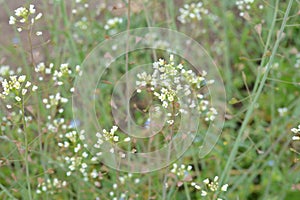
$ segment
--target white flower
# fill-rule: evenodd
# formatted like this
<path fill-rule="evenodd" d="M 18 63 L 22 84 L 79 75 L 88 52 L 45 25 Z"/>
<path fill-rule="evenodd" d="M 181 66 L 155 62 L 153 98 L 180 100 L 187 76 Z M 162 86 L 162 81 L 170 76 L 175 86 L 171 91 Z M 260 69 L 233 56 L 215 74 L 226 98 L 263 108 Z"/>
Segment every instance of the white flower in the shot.
<path fill-rule="evenodd" d="M 217 182 L 219 177 L 217 176 L 215 176 L 214 181 L 215 182 Z"/>
<path fill-rule="evenodd" d="M 32 14 L 34 14 L 36 11 L 34 7 L 36 7 L 34 5 L 30 4 L 29 8 L 29 12 Z"/>
<path fill-rule="evenodd" d="M 117 142 L 119 141 L 119 137 L 118 136 L 114 136 L 113 139 L 116 143 Z"/>
<path fill-rule="evenodd" d="M 227 191 L 228 185 L 229 184 L 226 184 L 221 187 L 221 191 Z"/>
<path fill-rule="evenodd" d="M 17 97 L 16 95 L 15 100 L 19 102 L 21 101 L 21 98 L 18 96 Z"/>
<path fill-rule="evenodd" d="M 25 95 L 27 93 L 27 89 L 22 89 L 22 95 Z"/>
<path fill-rule="evenodd" d="M 36 91 L 38 88 L 38 86 L 34 85 L 33 84 L 32 91 Z"/>
<path fill-rule="evenodd" d="M 87 158 L 88 157 L 88 153 L 84 152 L 83 152 L 82 156 L 85 158 Z"/>
<path fill-rule="evenodd" d="M 198 185 L 193 186 L 196 188 L 194 189 L 200 190 L 202 188 Z"/>
<path fill-rule="evenodd" d="M 128 142 L 132 139 L 130 137 L 126 137 L 124 140 L 124 142 Z"/>
<path fill-rule="evenodd" d="M 19 77 L 18 80 L 20 83 L 24 82 L 26 78 L 26 77 L 27 76 L 23 75 Z"/>
<path fill-rule="evenodd" d="M 42 34 L 42 32 L 41 31 L 37 31 L 36 34 L 37 36 L 41 36 Z"/>
<path fill-rule="evenodd" d="M 15 15 L 19 17 L 26 15 L 27 15 L 28 11 L 27 9 L 23 7 L 20 7 L 15 10 Z"/>
<path fill-rule="evenodd" d="M 279 115 L 282 117 L 283 116 L 287 113 L 288 109 L 285 107 L 281 108 L 278 108 Z"/>
<path fill-rule="evenodd" d="M 31 82 L 27 81 L 25 85 L 25 88 L 28 88 L 31 84 Z"/>
<path fill-rule="evenodd" d="M 208 178 L 203 181 L 205 184 L 209 184 L 209 179 Z"/>
<path fill-rule="evenodd" d="M 16 23 L 16 18 L 12 16 L 10 16 L 9 20 L 9 24 L 12 25 Z"/>
<path fill-rule="evenodd" d="M 207 196 L 207 192 L 203 190 L 201 192 L 201 196 Z"/>
<path fill-rule="evenodd" d="M 35 20 L 37 20 L 41 18 L 42 17 L 42 13 L 39 13 L 35 18 Z"/>
<path fill-rule="evenodd" d="M 300 136 L 294 136 L 293 135 L 292 140 L 296 141 L 300 140 Z"/>

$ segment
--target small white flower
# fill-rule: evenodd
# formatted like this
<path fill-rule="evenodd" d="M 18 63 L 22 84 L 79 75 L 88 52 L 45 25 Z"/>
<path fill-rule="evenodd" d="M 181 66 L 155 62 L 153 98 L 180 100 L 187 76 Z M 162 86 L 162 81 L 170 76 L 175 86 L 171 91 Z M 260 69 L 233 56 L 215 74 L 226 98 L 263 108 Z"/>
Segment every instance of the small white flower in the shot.
<path fill-rule="evenodd" d="M 30 4 L 29 8 L 29 12 L 32 14 L 34 14 L 36 11 L 34 7 L 36 7 L 34 5 Z"/>
<path fill-rule="evenodd" d="M 21 75 L 23 76 L 19 76 L 18 81 L 21 83 L 25 81 L 26 77 L 25 75 Z"/>
<path fill-rule="evenodd" d="M 278 108 L 279 115 L 282 117 L 283 116 L 288 112 L 288 109 L 285 107 L 281 108 Z"/>
<path fill-rule="evenodd" d="M 88 153 L 84 152 L 83 152 L 82 156 L 85 158 L 87 158 L 88 157 Z"/>
<path fill-rule="evenodd" d="M 9 24 L 12 25 L 16 23 L 16 18 L 12 16 L 10 16 L 9 20 Z"/>
<path fill-rule="evenodd" d="M 227 191 L 228 185 L 229 184 L 226 184 L 222 186 L 221 189 L 223 191 Z"/>
<path fill-rule="evenodd" d="M 21 101 L 21 98 L 18 96 L 17 97 L 16 95 L 15 100 L 19 102 Z"/>
<path fill-rule="evenodd" d="M 47 187 L 45 186 L 43 186 L 42 189 L 43 191 L 47 191 Z"/>
<path fill-rule="evenodd" d="M 196 188 L 194 189 L 200 190 L 202 188 L 198 185 L 193 186 Z"/>
<path fill-rule="evenodd" d="M 208 178 L 203 181 L 205 184 L 209 184 L 209 179 Z"/>
<path fill-rule="evenodd" d="M 22 93 L 23 97 L 27 92 L 27 89 L 22 89 Z"/>
<path fill-rule="evenodd" d="M 39 13 L 35 18 L 35 20 L 37 20 L 41 18 L 42 17 L 42 13 Z"/>
<path fill-rule="evenodd" d="M 113 139 L 116 143 L 117 142 L 119 141 L 119 137 L 118 136 L 114 136 Z"/>
<path fill-rule="evenodd" d="M 31 84 L 31 82 L 27 81 L 25 85 L 25 88 L 28 88 Z"/>
<path fill-rule="evenodd" d="M 37 36 L 41 36 L 43 33 L 41 31 L 37 31 L 36 34 Z"/>
<path fill-rule="evenodd" d="M 201 192 L 201 196 L 207 196 L 207 192 L 203 190 Z"/>
<path fill-rule="evenodd" d="M 217 182 L 219 178 L 220 177 L 216 176 L 215 175 L 214 182 Z"/>
<path fill-rule="evenodd" d="M 300 139 L 300 137 L 298 136 L 294 136 L 293 135 L 292 140 L 297 141 L 299 141 Z"/>
<path fill-rule="evenodd" d="M 174 55 L 172 53 L 170 56 L 170 61 L 172 62 L 174 59 Z"/>
<path fill-rule="evenodd" d="M 59 100 L 63 103 L 67 103 L 68 101 L 68 99 L 66 98 L 62 98 Z"/>
<path fill-rule="evenodd" d="M 32 90 L 33 92 L 37 90 L 38 88 L 38 86 L 34 85 L 33 84 Z"/>
<path fill-rule="evenodd" d="M 132 139 L 130 137 L 126 137 L 124 140 L 124 142 L 128 142 Z"/>

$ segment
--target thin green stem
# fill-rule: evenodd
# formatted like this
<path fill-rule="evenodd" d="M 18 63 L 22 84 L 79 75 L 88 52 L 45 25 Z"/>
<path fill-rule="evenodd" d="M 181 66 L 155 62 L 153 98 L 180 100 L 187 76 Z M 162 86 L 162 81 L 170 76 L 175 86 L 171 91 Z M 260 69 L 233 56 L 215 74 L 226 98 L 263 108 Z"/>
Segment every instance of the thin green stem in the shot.
<path fill-rule="evenodd" d="M 26 178 L 28 194 L 29 199 L 32 200 L 32 196 L 30 180 L 29 164 L 28 155 L 29 157 L 28 151 L 29 153 L 28 135 L 26 130 L 27 128 L 26 120 L 25 119 L 25 115 L 24 100 L 22 100 L 22 119 L 24 134 L 25 152 L 25 156 L 24 160 L 25 162 Z"/>
<path fill-rule="evenodd" d="M 184 182 L 184 187 L 187 200 L 191 200 L 190 194 L 187 183 L 188 182 Z"/>
<path fill-rule="evenodd" d="M 270 59 L 266 66 L 266 70 L 261 81 L 260 81 L 258 89 L 254 97 L 253 101 L 250 105 L 240 129 L 232 150 L 228 159 L 225 167 L 222 174 L 220 182 L 221 184 L 225 182 L 227 182 L 227 180 L 229 176 L 229 172 L 232 168 L 232 164 L 237 154 L 238 148 L 240 145 L 244 131 L 251 117 L 258 99 L 263 89 L 269 73 L 272 67 L 273 61 L 280 43 L 282 34 L 284 30 L 293 1 L 294 0 L 290 0 L 284 16 L 278 36 L 271 54 Z M 277 0 L 276 3 L 276 9 L 274 15 L 275 16 L 277 15 L 278 6 L 279 0 Z M 272 31 L 274 30 L 269 30 Z"/>
<path fill-rule="evenodd" d="M 6 187 L 5 187 L 0 183 L 0 187 L 3 192 L 6 193 L 8 197 L 9 196 L 11 199 L 16 200 L 17 198 L 14 197 L 6 188 Z M 2 196 L 0 195 L 0 196 Z M 0 193 L 1 194 L 1 193 Z"/>

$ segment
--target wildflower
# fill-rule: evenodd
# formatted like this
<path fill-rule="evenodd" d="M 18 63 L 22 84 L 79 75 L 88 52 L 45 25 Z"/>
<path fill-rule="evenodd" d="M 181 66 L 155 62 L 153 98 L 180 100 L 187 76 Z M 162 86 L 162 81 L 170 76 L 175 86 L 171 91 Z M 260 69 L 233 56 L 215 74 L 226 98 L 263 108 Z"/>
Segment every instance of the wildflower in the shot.
<path fill-rule="evenodd" d="M 129 142 L 131 140 L 130 137 L 126 137 L 124 140 L 124 142 Z"/>
<path fill-rule="evenodd" d="M 180 14 L 178 18 L 179 21 L 184 24 L 193 21 L 199 21 L 202 19 L 202 15 L 206 15 L 209 13 L 207 9 L 203 8 L 203 4 L 202 2 L 198 2 L 198 3 L 185 4 L 184 7 L 179 9 Z"/>
<path fill-rule="evenodd" d="M 25 87 L 26 88 L 30 87 L 31 86 L 31 82 L 27 81 Z"/>
<path fill-rule="evenodd" d="M 36 10 L 34 5 L 30 4 L 28 8 L 22 7 L 17 8 L 14 12 L 14 16 L 10 16 L 9 19 L 9 24 L 12 25 L 16 25 L 17 31 L 20 32 L 24 29 L 29 30 L 29 28 L 28 27 L 23 25 L 21 26 L 20 26 L 16 23 L 27 24 L 33 24 L 42 17 L 42 13 L 40 13 L 35 16 Z"/>
<path fill-rule="evenodd" d="M 16 22 L 16 18 L 12 16 L 10 16 L 9 20 L 9 24 L 12 25 L 14 25 Z"/>
<path fill-rule="evenodd" d="M 29 8 L 29 12 L 32 14 L 34 14 L 36 11 L 34 7 L 36 7 L 34 5 L 30 4 Z"/>
<path fill-rule="evenodd" d="M 184 66 L 181 63 L 177 65 L 174 62 L 174 55 L 171 54 L 170 57 L 170 63 L 169 63 L 163 59 L 159 59 L 158 61 L 153 63 L 153 73 L 151 74 L 144 72 L 137 74 L 138 81 L 136 80 L 137 92 L 147 89 L 146 91 L 152 93 L 154 97 L 158 99 L 162 104 L 163 108 L 170 109 L 176 104 L 179 103 L 179 104 L 178 112 L 183 113 L 181 114 L 187 113 L 187 110 L 196 108 L 204 117 L 205 121 L 209 122 L 214 121 L 218 113 L 216 109 L 210 106 L 210 102 L 203 97 L 205 96 L 198 91 L 206 85 L 213 84 L 213 80 L 206 80 L 205 75 L 208 74 L 204 71 L 202 75 L 198 75 L 191 70 L 186 70 Z M 176 121 L 173 115 L 167 115 L 168 119 L 165 121 L 172 126 Z M 192 99 L 192 97 L 196 92 L 199 101 Z M 174 115 L 178 115 L 177 110 Z M 185 103 L 180 103 L 178 102 L 187 102 Z"/>
<path fill-rule="evenodd" d="M 42 32 L 41 31 L 37 31 L 36 34 L 37 36 L 41 36 L 42 34 Z"/>
<path fill-rule="evenodd" d="M 300 139 L 300 126 L 299 124 L 297 128 L 292 128 L 291 131 L 295 134 L 292 138 L 293 141 L 299 141 Z"/>
<path fill-rule="evenodd" d="M 38 88 L 38 86 L 34 85 L 33 84 L 32 91 L 36 91 Z"/>
<path fill-rule="evenodd" d="M 207 192 L 204 190 L 201 191 L 201 196 L 204 196 L 202 197 L 207 196 Z"/>
<path fill-rule="evenodd" d="M 42 16 L 44 14 L 40 13 L 35 17 L 35 20 L 39 20 Z"/>
<path fill-rule="evenodd" d="M 21 98 L 18 96 L 17 97 L 16 95 L 15 100 L 19 102 L 21 101 Z"/>
<path fill-rule="evenodd" d="M 203 181 L 205 184 L 209 184 L 209 179 L 207 178 Z"/>
<path fill-rule="evenodd" d="M 117 33 L 117 29 L 119 25 L 123 23 L 123 19 L 122 18 L 114 17 L 115 18 L 108 19 L 105 25 L 104 24 L 104 29 L 108 31 L 110 34 L 114 34 Z"/>
<path fill-rule="evenodd" d="M 27 89 L 22 89 L 22 93 L 23 97 L 27 92 Z"/>
<path fill-rule="evenodd" d="M 42 180 L 37 186 L 36 192 L 37 194 L 46 193 L 53 194 L 61 191 L 61 188 L 63 188 L 67 186 L 67 182 L 65 181 L 60 180 L 56 178 L 52 178 L 54 179 L 50 179 Z"/>
<path fill-rule="evenodd" d="M 191 177 L 190 172 L 192 170 L 192 166 L 188 165 L 188 166 L 182 164 L 179 168 L 178 166 L 175 162 L 173 165 L 173 168 L 171 169 L 171 173 L 175 174 L 179 179 L 181 181 L 186 181 L 190 180 Z"/>
<path fill-rule="evenodd" d="M 282 117 L 285 116 L 285 115 L 288 111 L 289 110 L 285 107 L 281 108 L 278 108 L 279 115 Z"/>
<path fill-rule="evenodd" d="M 19 75 L 18 81 L 21 83 L 25 81 L 26 77 L 25 75 L 21 75 L 20 77 Z"/>
<path fill-rule="evenodd" d="M 237 0 L 236 3 L 236 5 L 238 9 L 240 12 L 239 14 L 241 17 L 245 15 L 245 12 L 251 9 L 254 2 L 254 0 Z M 259 9 L 263 9 L 263 5 L 259 5 Z"/>
<path fill-rule="evenodd" d="M 221 191 L 227 191 L 228 185 L 229 184 L 226 184 L 221 187 Z"/>

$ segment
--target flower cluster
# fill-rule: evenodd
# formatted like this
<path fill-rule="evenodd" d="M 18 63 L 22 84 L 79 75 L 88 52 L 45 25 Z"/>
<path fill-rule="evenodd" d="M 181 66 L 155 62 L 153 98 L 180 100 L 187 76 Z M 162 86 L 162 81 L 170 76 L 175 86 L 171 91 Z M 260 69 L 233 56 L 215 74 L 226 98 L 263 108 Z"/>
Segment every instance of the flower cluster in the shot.
<path fill-rule="evenodd" d="M 292 140 L 296 141 L 300 141 L 300 126 L 299 124 L 297 128 L 293 128 L 290 130 L 294 133 L 294 137 L 293 135 Z"/>
<path fill-rule="evenodd" d="M 204 185 L 201 186 L 201 185 L 194 182 L 191 183 L 191 186 L 195 188 L 196 190 L 200 190 L 201 192 L 201 196 L 203 196 L 204 197 L 209 195 L 209 193 L 215 193 L 216 191 L 225 192 L 227 191 L 228 185 L 229 184 L 225 184 L 220 187 L 219 184 L 218 179 L 220 178 L 217 176 L 215 176 L 213 180 L 211 180 L 207 178 L 204 180 L 203 181 Z M 222 200 L 221 198 L 217 198 L 217 200 Z"/>
<path fill-rule="evenodd" d="M 46 193 L 53 194 L 54 194 L 61 191 L 61 189 L 67 186 L 67 182 L 65 181 L 60 180 L 56 178 L 52 179 L 54 180 L 49 179 L 45 180 L 41 180 L 37 187 L 36 192 L 38 194 Z"/>
<path fill-rule="evenodd" d="M 0 98 L 5 99 L 9 96 L 9 97 L 13 97 L 17 102 L 20 102 L 28 92 L 30 90 L 35 91 L 39 88 L 35 85 L 31 85 L 33 84 L 29 81 L 26 81 L 26 76 L 24 75 L 19 76 L 13 75 L 15 76 L 10 76 L 10 78 L 9 80 L 5 79 L 2 81 L 2 85 L 3 91 L 4 92 L 0 93 Z M 7 105 L 7 108 L 12 108 L 12 106 L 11 105 Z"/>
<path fill-rule="evenodd" d="M 241 17 L 244 16 L 246 11 L 251 9 L 254 2 L 254 0 L 237 0 L 236 3 L 236 5 L 238 9 L 240 12 L 239 14 Z M 259 5 L 259 9 L 263 9 L 263 5 Z"/>
<path fill-rule="evenodd" d="M 61 64 L 59 68 L 57 69 L 56 70 L 53 63 L 50 63 L 48 67 L 42 62 L 35 67 L 35 71 L 42 74 L 43 75 L 50 75 L 52 76 L 52 80 L 55 81 L 55 85 L 56 85 L 60 86 L 64 84 L 63 80 L 67 79 L 66 78 L 78 75 L 80 76 L 83 74 L 79 65 L 76 65 L 75 70 L 72 70 L 68 63 L 65 63 Z M 40 75 L 39 80 L 42 81 L 44 80 L 43 76 L 41 76 Z"/>
<path fill-rule="evenodd" d="M 86 10 L 89 6 L 89 4 L 85 1 L 80 0 L 76 0 L 75 2 L 76 4 L 76 8 L 72 9 L 72 13 L 74 14 L 83 13 L 81 12 L 86 12 Z"/>
<path fill-rule="evenodd" d="M 115 182 L 112 186 L 112 188 L 113 190 L 109 192 L 109 196 L 114 200 L 119 200 L 132 199 L 129 196 L 128 192 L 118 192 L 118 187 L 120 186 L 116 183 Z M 134 183 L 136 187 L 140 182 L 140 179 L 138 178 L 134 178 L 133 174 L 129 173 L 118 177 L 120 185 L 125 185 L 129 183 Z M 138 196 L 138 194 L 135 194 L 133 199 L 136 199 Z"/>
<path fill-rule="evenodd" d="M 203 4 L 202 2 L 198 2 L 198 3 L 185 4 L 184 7 L 179 9 L 180 15 L 178 16 L 178 20 L 182 23 L 184 24 L 187 23 L 194 21 L 199 21 L 202 19 L 202 15 L 206 15 L 210 12 L 207 9 L 203 8 Z"/>
<path fill-rule="evenodd" d="M 26 30 L 30 30 L 31 25 L 32 25 L 42 17 L 42 13 L 40 13 L 36 14 L 36 10 L 34 5 L 30 4 L 28 8 L 22 7 L 17 8 L 14 12 L 15 13 L 14 16 L 10 16 L 9 20 L 9 24 L 12 25 L 16 25 L 18 32 L 20 32 L 24 29 Z M 42 35 L 42 33 L 41 31 L 37 31 L 36 34 L 37 36 Z"/>
<path fill-rule="evenodd" d="M 113 17 L 115 18 L 108 19 L 105 25 L 104 24 L 104 29 L 107 30 L 110 35 L 116 34 L 118 30 L 117 31 L 118 26 L 122 24 L 123 23 L 123 19 L 118 17 Z"/>
<path fill-rule="evenodd" d="M 4 66 L 0 66 L 0 82 L 1 82 L 7 77 L 12 76 L 18 74 L 22 72 L 22 68 L 20 66 L 16 71 L 12 69 L 11 68 L 11 67 L 7 65 L 2 65 Z"/>
<path fill-rule="evenodd" d="M 62 97 L 60 93 L 56 93 L 55 95 L 50 95 L 49 98 L 45 98 L 44 97 L 43 102 L 45 105 L 46 109 L 50 109 L 52 107 L 56 108 L 61 105 L 64 104 L 65 104 L 69 101 L 67 100 L 69 99 Z M 65 110 L 63 108 L 59 108 L 58 111 L 60 113 L 61 113 Z"/>
<path fill-rule="evenodd" d="M 201 94 L 200 91 L 203 87 L 214 83 L 214 80 L 206 80 L 205 76 L 208 74 L 204 71 L 200 74 L 202 75 L 197 75 L 194 71 L 185 69 L 182 63 L 175 65 L 174 60 L 174 56 L 170 54 L 170 63 L 168 63 L 164 60 L 160 58 L 158 62 L 153 62 L 153 70 L 154 70 L 152 74 L 148 74 L 144 72 L 137 74 L 137 79 L 136 84 L 138 88 L 136 93 L 139 93 L 143 90 L 150 91 L 162 104 L 163 108 L 175 108 L 174 103 L 180 103 L 180 108 L 175 113 L 166 115 L 171 118 L 167 122 L 172 125 L 174 122 L 173 118 L 181 113 L 186 113 L 188 109 L 192 109 L 197 108 L 200 114 L 204 114 L 205 121 L 213 121 L 217 113 L 216 109 L 212 108 L 209 102 L 205 97 L 205 95 Z M 193 97 L 196 95 L 195 99 Z"/>
<path fill-rule="evenodd" d="M 174 162 L 173 167 L 171 170 L 171 174 L 172 172 L 177 177 L 179 181 L 177 182 L 177 186 L 181 186 L 182 185 L 184 181 L 191 181 L 192 179 L 191 173 L 192 167 L 191 165 L 185 166 L 187 165 L 182 164 L 179 166 L 175 163 Z"/>
<path fill-rule="evenodd" d="M 72 152 L 72 155 L 68 156 L 67 155 L 64 159 L 68 166 L 69 171 L 67 171 L 66 175 L 69 176 L 75 171 L 78 170 L 82 173 L 83 176 L 85 181 L 88 181 L 88 175 L 87 168 L 88 166 L 86 162 L 89 156 L 90 156 L 89 152 L 83 150 L 88 146 L 84 142 L 85 138 L 84 134 L 84 130 L 79 133 L 76 131 L 70 131 L 59 137 L 63 139 L 62 141 L 58 143 L 58 146 L 62 148 L 67 149 Z"/>
<path fill-rule="evenodd" d="M 115 134 L 118 129 L 118 127 L 117 126 L 113 126 L 110 131 L 108 131 L 105 129 L 102 130 L 102 133 L 96 132 L 97 141 L 94 145 L 94 146 L 96 149 L 100 149 L 102 144 L 105 142 L 109 142 L 115 144 L 121 141 L 119 136 Z M 130 137 L 127 137 L 122 140 L 125 142 L 129 142 L 131 140 Z M 114 148 L 111 148 L 110 151 L 111 153 L 115 153 Z M 102 152 L 99 152 L 95 155 L 100 156 L 102 155 Z"/>

